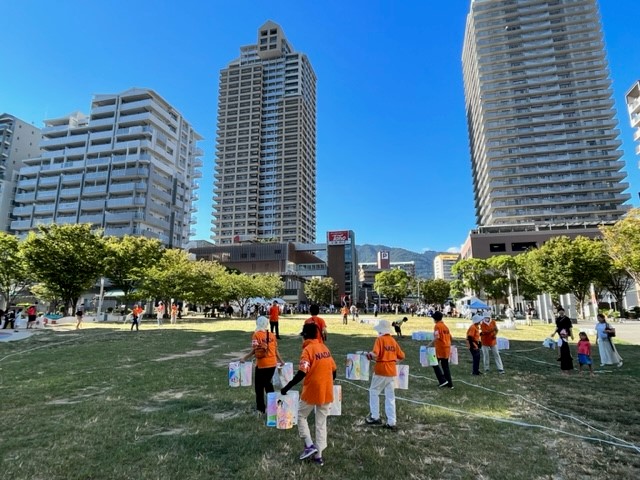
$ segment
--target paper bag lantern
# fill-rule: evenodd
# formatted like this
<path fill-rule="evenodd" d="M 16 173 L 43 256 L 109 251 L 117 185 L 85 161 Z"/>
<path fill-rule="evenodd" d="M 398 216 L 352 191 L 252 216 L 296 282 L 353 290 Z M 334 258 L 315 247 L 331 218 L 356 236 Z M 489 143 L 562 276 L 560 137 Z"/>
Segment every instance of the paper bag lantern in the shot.
<path fill-rule="evenodd" d="M 434 347 L 420 346 L 420 362 L 422 366 L 438 366 L 438 361 L 436 356 L 436 352 Z"/>
<path fill-rule="evenodd" d="M 498 350 L 507 350 L 510 348 L 509 343 L 509 339 L 502 337 L 498 337 L 497 340 L 497 344 Z"/>
<path fill-rule="evenodd" d="M 266 418 L 266 427 L 275 427 L 279 429 L 289 429 L 298 423 L 299 392 L 291 389 L 285 396 L 277 392 L 272 392 L 267 394 Z"/>
<path fill-rule="evenodd" d="M 456 346 L 451 346 L 450 350 L 449 363 L 452 365 L 458 365 L 458 351 Z"/>
<path fill-rule="evenodd" d="M 409 371 L 409 365 L 397 365 L 397 375 L 395 378 L 395 389 L 408 389 Z"/>
<path fill-rule="evenodd" d="M 330 406 L 330 410 L 329 415 L 340 416 L 341 414 L 342 393 L 342 389 L 340 385 L 333 385 L 333 401 Z"/>

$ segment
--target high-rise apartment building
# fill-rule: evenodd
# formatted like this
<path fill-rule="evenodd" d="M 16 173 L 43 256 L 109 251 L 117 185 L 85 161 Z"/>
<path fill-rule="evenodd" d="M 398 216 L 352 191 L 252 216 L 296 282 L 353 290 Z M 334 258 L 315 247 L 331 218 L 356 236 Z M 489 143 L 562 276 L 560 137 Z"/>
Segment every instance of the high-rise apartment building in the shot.
<path fill-rule="evenodd" d="M 626 95 L 626 103 L 631 125 L 635 130 L 634 135 L 634 139 L 638 144 L 636 147 L 636 154 L 640 155 L 640 81 L 636 81 Z"/>
<path fill-rule="evenodd" d="M 286 39 L 280 26 L 269 21 L 257 30 L 257 44 L 241 47 L 240 56 L 221 71 L 218 104 L 216 163 L 214 175 L 214 201 L 213 238 L 216 244 L 234 243 L 234 239 L 262 238 L 285 242 L 314 243 L 316 232 L 316 76 L 306 55 L 295 51 Z"/>
<path fill-rule="evenodd" d="M 519 226 L 525 229 L 538 230 L 557 225 L 595 225 L 615 222 L 627 211 L 625 203 L 630 197 L 625 191 L 622 155 L 600 19 L 596 0 L 472 0 L 467 20 L 462 59 L 477 223 L 479 227 Z"/>
<path fill-rule="evenodd" d="M 456 277 L 452 273 L 452 267 L 457 263 L 460 258 L 460 254 L 438 254 L 434 259 L 433 263 L 434 273 L 434 279 L 442 279 L 446 281 L 453 281 Z"/>
<path fill-rule="evenodd" d="M 198 169 L 203 164 L 199 158 L 203 153 L 196 144 L 202 138 L 176 110 L 152 90 L 134 88 L 118 94 L 97 95 L 93 98 L 90 116 L 77 112 L 61 118 L 46 120 L 40 145 L 42 152 L 38 157 L 24 160 L 19 172 L 11 230 L 22 237 L 41 224 L 91 223 L 113 236 L 138 235 L 159 239 L 167 246 L 182 247 L 188 242 L 194 209 L 192 203 L 196 198 L 194 191 L 198 186 L 196 179 L 202 175 Z"/>
<path fill-rule="evenodd" d="M 41 138 L 41 133 L 40 129 L 21 120 L 12 115 L 4 113 L 0 115 L 0 231 L 9 232 L 10 222 L 10 216 L 13 204 L 13 198 L 15 194 L 17 173 L 23 163 L 23 159 L 26 159 L 39 156 L 39 145 Z"/>

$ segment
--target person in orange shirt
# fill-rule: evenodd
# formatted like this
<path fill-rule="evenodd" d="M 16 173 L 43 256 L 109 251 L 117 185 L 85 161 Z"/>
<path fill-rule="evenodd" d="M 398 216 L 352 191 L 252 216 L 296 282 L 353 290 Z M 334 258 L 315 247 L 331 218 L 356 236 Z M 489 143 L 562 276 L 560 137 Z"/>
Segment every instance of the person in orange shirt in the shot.
<path fill-rule="evenodd" d="M 345 304 L 341 309 L 341 313 L 343 317 L 343 324 L 348 324 L 348 321 L 349 309 Z"/>
<path fill-rule="evenodd" d="M 450 332 L 446 324 L 442 321 L 443 315 L 440 311 L 436 311 L 431 315 L 435 323 L 434 328 L 434 340 L 428 346 L 434 346 L 436 351 L 436 355 L 439 365 L 434 365 L 433 368 L 439 383 L 439 387 L 447 387 L 453 390 L 453 384 L 449 367 L 449 360 L 451 345 L 451 337 Z"/>
<path fill-rule="evenodd" d="M 281 391 L 281 395 L 286 395 L 291 388 L 304 380 L 298 411 L 298 424 L 299 434 L 304 442 L 304 449 L 299 459 L 304 460 L 314 455 L 313 462 L 320 466 L 324 466 L 323 452 L 327 445 L 326 421 L 330 410 L 330 405 L 333 400 L 333 381 L 336 376 L 336 364 L 329 350 L 324 343 L 318 340 L 317 326 L 313 323 L 304 323 L 302 332 L 303 342 L 298 371 L 294 377 Z M 307 418 L 315 408 L 315 430 L 316 444 L 312 439 Z"/>
<path fill-rule="evenodd" d="M 272 381 L 278 362 L 284 363 L 281 358 L 277 346 L 277 341 L 273 334 L 268 331 L 269 325 L 267 318 L 263 316 L 259 316 L 256 321 L 256 328 L 251 341 L 252 350 L 239 361 L 244 362 L 255 355 L 256 358 L 255 381 L 256 409 L 260 414 L 264 414 L 266 410 L 265 397 L 266 394 L 274 391 Z"/>
<path fill-rule="evenodd" d="M 178 307 L 176 303 L 174 301 L 171 306 L 171 316 L 170 318 L 171 324 L 175 324 L 177 323 L 177 319 Z"/>
<path fill-rule="evenodd" d="M 304 324 L 315 324 L 317 328 L 317 339 L 322 343 L 326 341 L 327 337 L 327 333 L 326 322 L 322 318 L 318 316 L 319 312 L 319 306 L 314 304 L 309 307 L 309 312 L 311 313 L 311 317 L 306 320 Z"/>
<path fill-rule="evenodd" d="M 370 425 L 379 425 L 383 423 L 380 417 L 379 398 L 380 394 L 384 389 L 385 399 L 385 411 L 387 422 L 383 427 L 396 430 L 395 378 L 397 374 L 396 362 L 404 359 L 405 355 L 398 343 L 391 335 L 391 327 L 388 321 L 381 319 L 374 328 L 379 335 L 374 344 L 373 351 L 367 354 L 367 358 L 376 361 L 369 391 L 370 414 L 365 418 L 365 422 Z"/>
<path fill-rule="evenodd" d="M 472 375 L 481 375 L 479 370 L 480 356 L 480 350 L 481 346 L 480 339 L 480 324 L 482 320 L 482 316 L 476 314 L 472 318 L 472 323 L 466 333 L 467 344 L 472 356 Z"/>
<path fill-rule="evenodd" d="M 144 311 L 140 305 L 137 304 L 133 306 L 132 313 L 132 318 L 131 331 L 133 331 L 134 326 L 136 327 L 136 331 L 139 331 L 139 321 L 140 317 Z"/>
<path fill-rule="evenodd" d="M 497 345 L 497 338 L 498 328 L 496 322 L 486 313 L 481 324 L 481 332 L 482 352 L 484 373 L 488 373 L 490 365 L 490 351 L 493 355 L 494 361 L 499 374 L 503 374 L 505 373 Z"/>
<path fill-rule="evenodd" d="M 280 309 L 278 304 L 275 300 L 272 305 L 269 309 L 269 319 L 270 329 L 271 333 L 275 333 L 277 339 L 280 339 L 279 330 L 279 321 Z"/>

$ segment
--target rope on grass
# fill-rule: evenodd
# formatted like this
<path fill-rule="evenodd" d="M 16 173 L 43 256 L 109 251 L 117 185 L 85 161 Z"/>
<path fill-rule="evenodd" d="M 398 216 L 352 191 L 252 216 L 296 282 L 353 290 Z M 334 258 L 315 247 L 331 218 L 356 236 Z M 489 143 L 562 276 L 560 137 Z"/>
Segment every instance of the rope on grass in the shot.
<path fill-rule="evenodd" d="M 640 454 L 640 447 L 632 443 L 619 439 L 614 436 L 598 430 L 594 428 L 597 432 L 602 433 L 611 437 L 618 441 L 613 441 L 596 437 L 592 437 L 576 434 L 559 429 L 542 425 L 532 424 L 526 422 L 489 416 L 426 402 L 403 397 L 396 396 L 396 399 L 419 405 L 432 407 L 459 414 L 460 415 L 470 416 L 482 419 L 488 420 L 529 428 L 535 428 L 552 432 L 566 435 L 584 440 L 609 444 L 610 445 L 633 450 Z M 356 387 L 363 390 L 368 390 L 368 388 L 345 379 L 336 379 L 339 381 Z M 485 387 L 479 387 L 490 391 L 494 391 Z M 428 378 L 426 377 L 410 375 L 419 378 Z M 476 386 L 466 382 L 460 381 L 472 386 Z M 576 419 L 580 422 L 588 426 L 586 423 Z"/>

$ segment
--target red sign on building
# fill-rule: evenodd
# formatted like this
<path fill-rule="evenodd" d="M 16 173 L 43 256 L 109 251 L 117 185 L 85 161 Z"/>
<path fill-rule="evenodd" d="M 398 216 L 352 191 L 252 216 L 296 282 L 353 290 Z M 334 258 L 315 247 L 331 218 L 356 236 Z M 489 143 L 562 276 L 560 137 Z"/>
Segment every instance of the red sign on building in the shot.
<path fill-rule="evenodd" d="M 344 245 L 350 242 L 350 236 L 349 231 L 333 231 L 331 232 L 327 232 L 327 245 Z"/>

